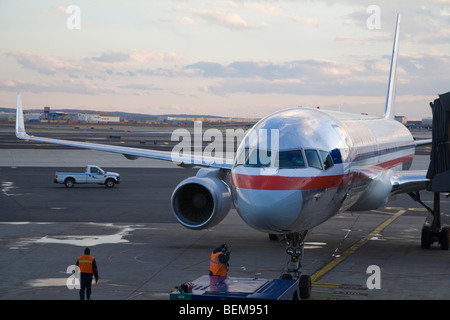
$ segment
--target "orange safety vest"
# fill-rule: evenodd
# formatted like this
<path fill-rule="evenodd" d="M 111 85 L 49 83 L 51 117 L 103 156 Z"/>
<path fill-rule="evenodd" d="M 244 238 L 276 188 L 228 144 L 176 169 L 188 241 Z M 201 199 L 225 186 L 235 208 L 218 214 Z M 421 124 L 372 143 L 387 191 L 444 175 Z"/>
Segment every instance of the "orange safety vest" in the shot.
<path fill-rule="evenodd" d="M 214 276 L 227 276 L 228 267 L 227 264 L 225 264 L 221 263 L 219 259 L 219 255 L 224 253 L 219 251 L 219 252 L 211 254 L 210 265 L 210 270 Z"/>
<path fill-rule="evenodd" d="M 93 273 L 93 266 L 94 257 L 93 257 L 89 255 L 83 255 L 78 258 L 78 264 L 81 273 Z"/>

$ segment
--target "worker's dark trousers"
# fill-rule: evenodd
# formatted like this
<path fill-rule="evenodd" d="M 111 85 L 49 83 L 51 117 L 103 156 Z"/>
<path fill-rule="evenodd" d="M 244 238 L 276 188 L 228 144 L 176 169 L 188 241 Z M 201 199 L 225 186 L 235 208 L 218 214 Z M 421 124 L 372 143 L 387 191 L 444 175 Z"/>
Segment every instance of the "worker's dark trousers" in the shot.
<path fill-rule="evenodd" d="M 80 297 L 80 300 L 85 300 L 85 290 L 86 292 L 86 296 L 87 300 L 89 300 L 91 295 L 91 287 L 93 275 L 92 273 L 80 273 L 80 289 L 79 293 Z"/>

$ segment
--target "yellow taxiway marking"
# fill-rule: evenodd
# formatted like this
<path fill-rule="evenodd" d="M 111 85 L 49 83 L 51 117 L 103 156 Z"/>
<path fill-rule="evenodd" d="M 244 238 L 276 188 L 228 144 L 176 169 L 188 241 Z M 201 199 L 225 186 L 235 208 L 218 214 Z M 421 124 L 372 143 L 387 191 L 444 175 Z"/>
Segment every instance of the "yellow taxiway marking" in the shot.
<path fill-rule="evenodd" d="M 408 210 L 400 210 L 393 215 L 375 229 L 372 232 L 345 251 L 341 256 L 335 259 L 326 265 L 311 276 L 311 281 L 316 281 L 327 273 L 335 267 L 362 246 L 373 237 L 377 234 L 382 233 L 380 232 L 399 217 L 404 214 Z"/>
<path fill-rule="evenodd" d="M 339 283 L 316 282 L 312 282 L 312 291 L 315 295 L 310 298 L 313 300 L 320 300 L 339 299 L 343 299 L 347 298 L 351 296 L 358 296 L 356 295 L 366 296 L 368 295 L 366 287 L 360 285 Z M 326 295 L 323 297 L 319 296 L 322 294 Z"/>
<path fill-rule="evenodd" d="M 330 282 L 330 284 L 317 282 L 313 282 L 312 286 L 319 288 L 339 288 L 342 284 L 335 283 L 331 284 Z"/>
<path fill-rule="evenodd" d="M 333 294 L 334 292 L 335 291 L 325 290 L 316 290 L 312 289 L 311 291 L 315 293 L 320 293 Z"/>

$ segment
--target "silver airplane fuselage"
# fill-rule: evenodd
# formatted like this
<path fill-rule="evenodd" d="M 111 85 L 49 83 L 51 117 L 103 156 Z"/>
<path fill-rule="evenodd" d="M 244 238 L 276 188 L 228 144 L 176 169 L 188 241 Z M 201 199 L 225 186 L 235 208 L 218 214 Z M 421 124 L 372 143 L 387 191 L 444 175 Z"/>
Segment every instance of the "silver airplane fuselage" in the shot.
<path fill-rule="evenodd" d="M 270 150 L 271 142 L 248 138 L 251 132 L 247 134 L 237 151 L 237 160 L 240 156 L 243 161 L 236 161 L 231 171 L 231 191 L 235 207 L 244 221 L 255 229 L 270 233 L 290 233 L 308 230 L 320 224 L 339 212 L 346 210 L 369 210 L 377 208 L 385 204 L 391 197 L 393 169 L 408 170 L 413 160 L 415 146 L 413 137 L 404 125 L 394 120 L 367 116 L 302 108 L 295 108 L 278 112 L 261 120 L 252 130 L 262 132 L 276 132 L 279 143 L 277 147 L 278 155 L 276 159 L 264 164 L 249 160 L 263 144 Z"/>

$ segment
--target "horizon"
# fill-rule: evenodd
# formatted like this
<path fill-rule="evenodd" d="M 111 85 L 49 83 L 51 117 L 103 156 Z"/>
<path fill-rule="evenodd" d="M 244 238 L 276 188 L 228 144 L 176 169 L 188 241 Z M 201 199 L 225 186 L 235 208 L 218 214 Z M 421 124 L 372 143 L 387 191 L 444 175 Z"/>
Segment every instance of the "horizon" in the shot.
<path fill-rule="evenodd" d="M 238 117 L 230 117 L 220 116 L 208 114 L 198 114 L 176 113 L 165 113 L 157 114 L 141 113 L 122 111 L 107 111 L 84 109 L 74 109 L 56 108 L 54 109 L 50 109 L 50 112 L 69 112 L 67 111 L 82 112 L 96 113 L 113 114 L 122 113 L 139 116 L 157 117 L 162 116 L 184 117 L 201 118 L 209 118 L 232 119 L 238 119 L 253 120 L 260 119 L 262 118 Z M 421 121 L 424 119 L 432 119 L 432 115 L 426 117 L 420 118 L 410 118 L 404 115 L 396 114 L 395 113 L 395 117 L 406 117 L 408 121 Z M 31 107 L 27 109 L 23 109 L 24 113 L 37 112 L 43 112 L 44 107 L 41 108 L 37 107 Z M 0 106 L 0 110 L 8 110 L 12 113 L 16 113 L 16 108 L 8 108 Z M 298 106 L 300 108 L 304 107 Z"/>
<path fill-rule="evenodd" d="M 355 113 L 382 114 L 384 110 L 397 12 L 402 13 L 397 83 L 396 114 L 412 119 L 431 118 L 429 103 L 448 90 L 446 74 L 450 73 L 450 0 L 429 0 L 426 7 L 418 0 L 408 2 L 380 0 L 376 6 L 367 1 L 344 0 L 334 4 L 327 0 L 297 1 L 224 1 L 174 0 L 143 2 L 138 0 L 122 3 L 77 1 L 76 6 L 70 1 L 28 1 L 0 3 L 0 60 L 3 71 L 0 76 L 0 106 L 14 109 L 16 93 L 21 90 L 24 109 L 44 107 L 67 109 L 81 109 L 104 112 L 109 111 L 148 114 L 183 114 L 243 118 L 260 118 L 282 109 L 300 106 Z"/>

